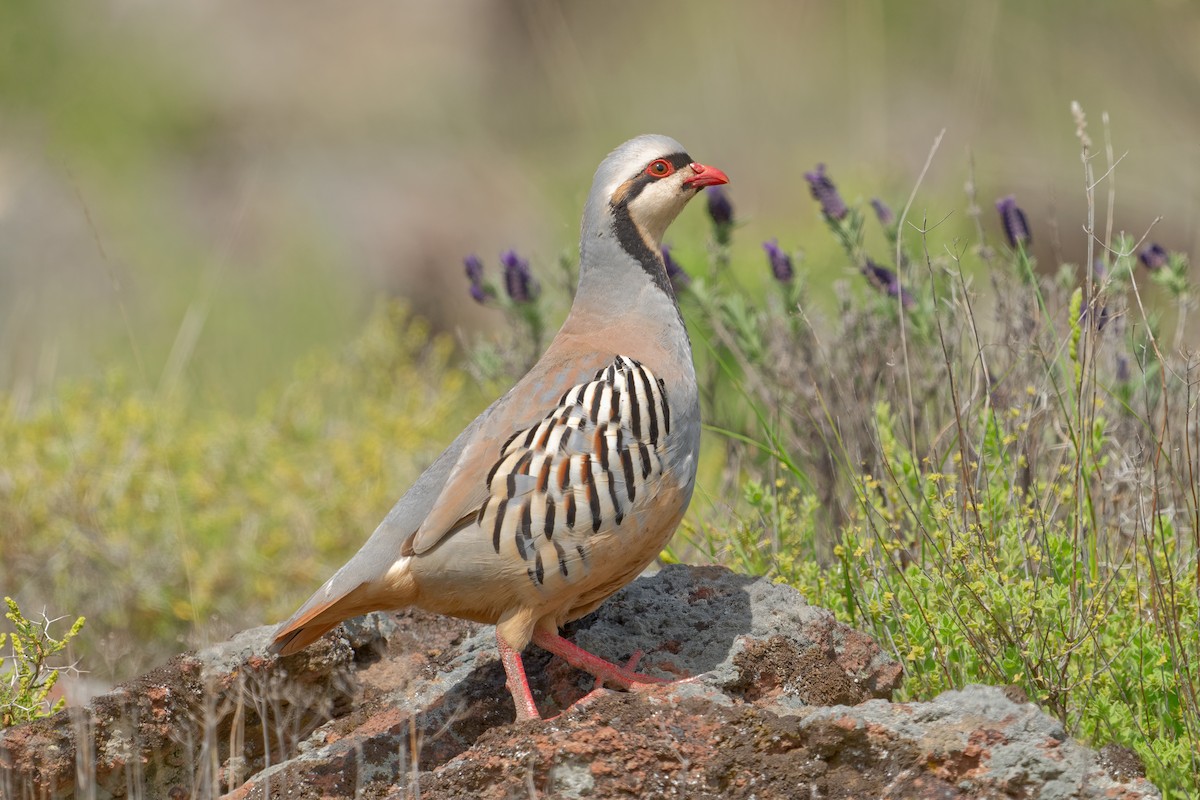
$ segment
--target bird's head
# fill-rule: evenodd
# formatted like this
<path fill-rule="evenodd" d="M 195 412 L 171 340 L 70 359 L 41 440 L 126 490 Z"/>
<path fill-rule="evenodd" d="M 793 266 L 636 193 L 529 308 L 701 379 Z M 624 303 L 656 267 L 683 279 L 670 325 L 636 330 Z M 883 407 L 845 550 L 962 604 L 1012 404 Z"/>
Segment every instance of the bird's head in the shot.
<path fill-rule="evenodd" d="M 692 197 L 704 187 L 728 183 L 728 177 L 720 169 L 695 162 L 679 143 L 665 135 L 643 135 L 628 141 L 612 152 L 597 169 L 584 220 L 586 240 L 590 226 L 594 235 L 603 235 L 605 217 L 621 239 L 626 239 L 631 229 L 651 252 L 657 253 L 666 229 Z"/>

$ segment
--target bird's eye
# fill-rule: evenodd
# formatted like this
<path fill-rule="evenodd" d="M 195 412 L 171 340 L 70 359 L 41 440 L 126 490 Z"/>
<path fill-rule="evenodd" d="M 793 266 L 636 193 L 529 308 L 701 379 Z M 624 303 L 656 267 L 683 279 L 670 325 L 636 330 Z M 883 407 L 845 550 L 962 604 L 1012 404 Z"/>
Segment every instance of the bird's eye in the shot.
<path fill-rule="evenodd" d="M 670 175 L 674 170 L 673 165 L 668 161 L 664 159 L 658 159 L 651 163 L 646 169 L 646 174 L 656 178 L 660 178 Z"/>

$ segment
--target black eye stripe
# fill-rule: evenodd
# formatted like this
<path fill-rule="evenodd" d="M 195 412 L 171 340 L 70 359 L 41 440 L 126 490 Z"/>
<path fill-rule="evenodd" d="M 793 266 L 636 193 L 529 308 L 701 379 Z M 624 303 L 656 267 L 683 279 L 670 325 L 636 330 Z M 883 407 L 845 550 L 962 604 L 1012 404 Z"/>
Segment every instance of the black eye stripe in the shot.
<path fill-rule="evenodd" d="M 646 171 L 648 164 L 633 180 L 628 191 L 624 195 L 620 202 L 613 205 L 626 205 L 638 196 L 645 187 L 662 176 L 652 174 Z M 685 151 L 653 159 L 650 164 L 660 160 L 668 162 L 677 170 L 681 169 L 693 163 L 692 159 Z"/>
<path fill-rule="evenodd" d="M 676 169 L 680 169 L 692 163 L 691 157 L 685 153 L 675 153 L 657 160 L 663 160 L 668 162 Z"/>
<path fill-rule="evenodd" d="M 672 171 L 681 169 L 691 164 L 693 160 L 685 153 L 678 153 L 667 156 L 659 157 L 650 162 L 646 170 L 643 170 L 641 177 L 658 177 L 658 175 L 651 174 L 655 165 L 661 162 L 665 162 L 671 165 Z"/>

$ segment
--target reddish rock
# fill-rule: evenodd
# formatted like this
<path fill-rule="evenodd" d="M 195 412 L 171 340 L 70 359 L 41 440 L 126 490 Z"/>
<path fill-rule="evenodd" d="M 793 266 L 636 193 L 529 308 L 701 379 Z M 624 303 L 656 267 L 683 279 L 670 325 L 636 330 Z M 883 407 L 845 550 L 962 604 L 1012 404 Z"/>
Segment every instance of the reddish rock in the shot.
<path fill-rule="evenodd" d="M 1068 739 L 1061 726 L 1032 705 L 1015 703 L 998 688 L 972 687 L 922 703 L 888 703 L 901 677 L 901 668 L 874 643 L 784 587 L 715 568 L 673 567 L 633 584 L 567 632 L 577 643 L 613 661 L 644 651 L 639 669 L 666 677 L 695 676 L 642 693 L 600 692 L 577 704 L 591 689 L 591 679 L 532 647 L 525 658 L 535 697 L 549 721 L 516 723 L 490 628 L 413 611 L 354 620 L 304 652 L 282 660 L 264 654 L 272 629 L 249 630 L 223 646 L 178 658 L 83 707 L 0 733 L 0 796 L 7 800 L 79 797 L 228 798 L 480 798 L 827 798 L 1157 797 L 1128 753 L 1114 750 L 1106 759 Z"/>

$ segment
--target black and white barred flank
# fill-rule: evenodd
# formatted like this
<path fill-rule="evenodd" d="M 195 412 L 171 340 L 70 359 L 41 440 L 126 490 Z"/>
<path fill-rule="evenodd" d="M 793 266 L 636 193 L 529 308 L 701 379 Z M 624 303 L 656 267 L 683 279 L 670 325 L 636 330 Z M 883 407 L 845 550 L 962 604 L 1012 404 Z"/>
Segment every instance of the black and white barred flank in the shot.
<path fill-rule="evenodd" d="M 486 481 L 490 496 L 481 506 L 474 521 L 491 534 L 496 553 L 510 536 L 521 559 L 534 562 L 529 568 L 530 578 L 540 585 L 545 582 L 547 559 L 557 557 L 557 569 L 568 579 L 575 564 L 588 562 L 587 535 L 619 527 L 639 496 L 661 476 L 664 441 L 670 430 L 670 405 L 663 382 L 636 360 L 618 355 L 611 365 L 597 372 L 592 381 L 573 387 L 562 396 L 557 407 L 539 423 L 508 438 Z"/>

